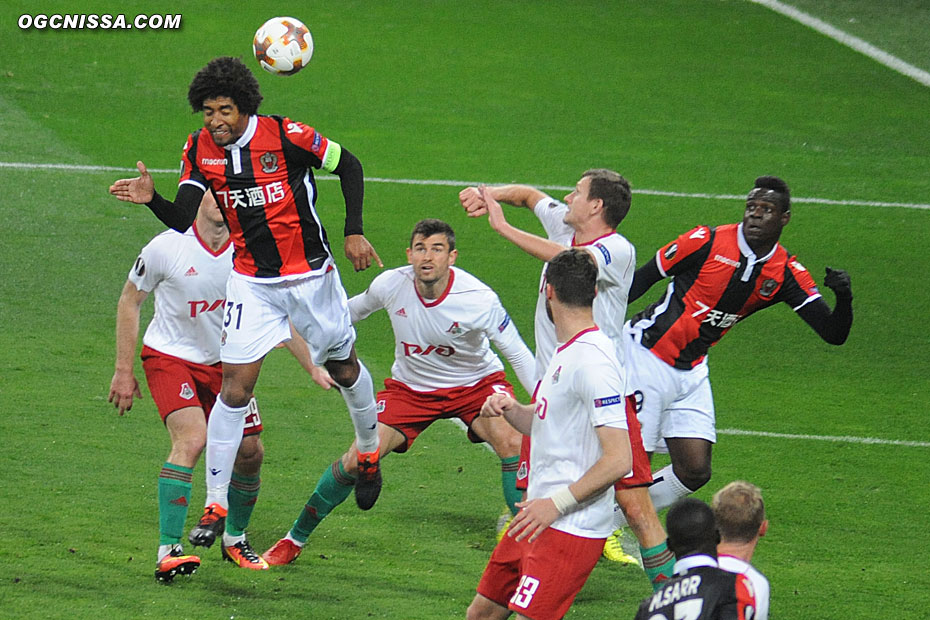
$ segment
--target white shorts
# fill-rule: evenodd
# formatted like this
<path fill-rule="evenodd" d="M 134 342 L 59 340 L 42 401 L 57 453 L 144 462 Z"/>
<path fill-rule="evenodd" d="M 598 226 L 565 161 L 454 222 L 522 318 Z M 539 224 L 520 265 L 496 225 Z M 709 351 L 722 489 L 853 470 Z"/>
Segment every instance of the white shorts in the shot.
<path fill-rule="evenodd" d="M 706 439 L 712 443 L 716 443 L 715 414 L 706 358 L 699 364 L 690 370 L 677 369 L 663 361 L 634 339 L 634 333 L 627 322 L 623 334 L 626 369 L 628 374 L 627 392 L 635 395 L 637 406 L 637 416 L 640 423 L 645 452 L 667 452 L 664 437 L 681 437 Z"/>
<path fill-rule="evenodd" d="M 349 357 L 356 335 L 349 313 L 346 294 L 341 284 L 337 270 L 333 269 L 325 274 L 273 283 L 258 283 L 232 273 L 227 283 L 226 300 L 220 353 L 223 363 L 244 364 L 260 360 L 273 348 L 291 337 L 288 319 L 294 324 L 296 330 L 307 342 L 313 363 L 320 366 L 329 359 L 343 360 Z"/>

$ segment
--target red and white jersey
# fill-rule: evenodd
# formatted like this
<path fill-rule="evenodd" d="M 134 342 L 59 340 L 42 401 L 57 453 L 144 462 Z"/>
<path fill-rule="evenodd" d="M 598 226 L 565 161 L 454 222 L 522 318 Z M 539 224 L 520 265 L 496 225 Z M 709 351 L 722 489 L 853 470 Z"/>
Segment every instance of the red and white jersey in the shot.
<path fill-rule="evenodd" d="M 224 147 L 217 146 L 208 131 L 200 129 L 190 135 L 185 146 L 179 185 L 190 184 L 205 190 L 212 188 L 228 226 L 235 248 L 234 268 L 236 272 L 256 282 L 267 283 L 324 274 L 333 261 L 326 233 L 315 209 L 317 194 L 313 168 L 332 173 L 341 158 L 341 146 L 305 124 L 280 116 L 252 115 L 246 129 L 237 141 Z"/>
<path fill-rule="evenodd" d="M 183 234 L 171 230 L 165 231 L 154 238 L 143 248 L 128 276 L 129 280 L 141 291 L 154 292 L 154 315 L 145 332 L 143 339 L 145 345 L 162 353 L 198 364 L 211 365 L 220 361 L 220 341 L 227 280 L 232 269 L 233 246 L 229 241 L 217 252 L 213 252 L 199 236 L 195 224 Z"/>
<path fill-rule="evenodd" d="M 739 558 L 730 555 L 720 554 L 718 558 L 718 567 L 732 573 L 742 574 L 746 576 L 752 588 L 755 599 L 755 611 L 754 620 L 768 620 L 770 593 L 770 584 L 765 576 L 750 564 Z"/>
<path fill-rule="evenodd" d="M 527 495 L 529 499 L 549 497 L 557 490 L 580 479 L 603 454 L 595 427 L 602 426 L 627 429 L 624 392 L 625 383 L 622 367 L 616 358 L 614 343 L 604 332 L 595 327 L 578 333 L 570 340 L 556 349 L 539 384 L 535 400 L 536 409 L 531 428 L 530 474 Z M 613 530 L 614 489 L 612 485 L 596 497 L 587 501 L 577 509 L 558 518 L 551 526 L 573 535 L 590 538 L 607 537 Z"/>
<path fill-rule="evenodd" d="M 625 237 L 615 232 L 585 244 L 577 244 L 574 240 L 574 230 L 562 221 L 568 209 L 567 205 L 547 196 L 535 205 L 533 211 L 540 220 L 550 240 L 565 246 L 582 247 L 589 250 L 594 257 L 598 267 L 598 293 L 594 303 L 594 321 L 607 336 L 616 343 L 615 350 L 618 360 L 623 364 L 622 331 L 627 308 L 628 295 L 635 269 L 635 248 Z M 545 305 L 546 265 L 544 265 L 540 278 L 534 325 L 535 329 L 537 378 L 540 378 L 556 346 L 555 327 L 547 317 Z"/>
<path fill-rule="evenodd" d="M 395 360 L 391 370 L 392 378 L 417 391 L 431 391 L 439 389 L 471 386 L 490 374 L 504 370 L 503 364 L 490 347 L 491 341 L 510 362 L 524 387 L 530 394 L 534 388 L 533 357 L 494 291 L 472 275 L 458 268 L 450 268 L 450 279 L 446 290 L 435 300 L 422 299 L 417 290 L 412 265 L 386 271 L 376 277 L 365 292 L 350 298 L 349 305 L 352 322 L 358 322 L 379 309 L 388 311 L 395 338 Z"/>

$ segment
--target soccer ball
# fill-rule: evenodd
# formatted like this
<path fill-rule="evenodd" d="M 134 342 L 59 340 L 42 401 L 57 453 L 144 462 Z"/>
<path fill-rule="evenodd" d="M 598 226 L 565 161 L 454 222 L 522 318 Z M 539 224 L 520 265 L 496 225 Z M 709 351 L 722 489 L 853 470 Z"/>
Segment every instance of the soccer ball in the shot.
<path fill-rule="evenodd" d="M 290 17 L 274 17 L 265 22 L 255 33 L 253 44 L 255 58 L 266 71 L 278 75 L 292 75 L 304 68 L 311 58 L 313 51 L 313 40 L 308 28 L 300 20 Z"/>

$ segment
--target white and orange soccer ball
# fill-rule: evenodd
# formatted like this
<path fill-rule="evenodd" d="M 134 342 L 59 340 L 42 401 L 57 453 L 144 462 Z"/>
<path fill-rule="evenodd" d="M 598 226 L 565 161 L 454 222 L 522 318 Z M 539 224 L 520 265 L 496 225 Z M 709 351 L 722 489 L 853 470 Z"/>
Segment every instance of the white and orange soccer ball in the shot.
<path fill-rule="evenodd" d="M 292 75 L 304 68 L 312 57 L 313 49 L 313 39 L 307 26 L 298 19 L 290 17 L 274 17 L 265 22 L 255 33 L 253 44 L 255 58 L 266 71 L 278 75 Z"/>

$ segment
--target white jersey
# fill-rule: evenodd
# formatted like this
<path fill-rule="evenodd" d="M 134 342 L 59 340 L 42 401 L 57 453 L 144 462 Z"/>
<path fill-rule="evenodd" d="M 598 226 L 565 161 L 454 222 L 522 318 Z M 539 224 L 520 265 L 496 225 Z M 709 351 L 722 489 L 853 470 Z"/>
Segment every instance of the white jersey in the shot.
<path fill-rule="evenodd" d="M 391 370 L 392 378 L 417 391 L 431 391 L 439 389 L 471 386 L 492 373 L 505 370 L 503 364 L 489 346 L 491 341 L 509 361 L 525 389 L 531 393 L 535 385 L 533 357 L 493 290 L 472 275 L 460 269 L 451 268 L 448 288 L 435 300 L 421 298 L 416 288 L 413 266 L 405 266 L 380 273 L 365 292 L 349 299 L 349 306 L 352 322 L 356 323 L 381 308 L 388 312 L 395 337 L 395 360 Z"/>
<path fill-rule="evenodd" d="M 602 426 L 627 429 L 622 369 L 616 357 L 612 341 L 600 329 L 592 328 L 581 332 L 555 350 L 536 393 L 536 411 L 532 421 L 531 434 L 530 471 L 527 495 L 529 499 L 549 497 L 557 490 L 580 479 L 603 454 L 595 427 Z M 574 535 L 590 538 L 607 537 L 613 530 L 614 491 L 612 486 L 572 511 L 556 519 L 552 527 Z"/>
<path fill-rule="evenodd" d="M 767 620 L 768 616 L 770 599 L 770 585 L 766 577 L 750 564 L 741 559 L 734 556 L 721 554 L 718 558 L 718 567 L 732 573 L 742 574 L 747 577 L 753 588 L 756 602 L 754 620 Z"/>
<path fill-rule="evenodd" d="M 619 363 L 625 363 L 622 345 L 622 327 L 625 321 L 629 291 L 635 269 L 635 248 L 625 237 L 615 232 L 582 245 L 574 244 L 574 229 L 562 221 L 568 209 L 566 204 L 547 196 L 534 205 L 533 211 L 541 222 L 550 240 L 565 246 L 584 247 L 593 255 L 598 266 L 597 293 L 593 306 L 595 322 L 615 344 L 615 350 Z M 536 360 L 537 378 L 541 377 L 556 346 L 555 328 L 547 316 L 545 305 L 546 264 L 541 273 L 535 319 Z"/>
<path fill-rule="evenodd" d="M 210 250 L 197 233 L 196 224 L 182 234 L 172 230 L 165 231 L 154 238 L 144 247 L 129 274 L 129 280 L 141 291 L 154 292 L 154 315 L 145 332 L 143 339 L 145 345 L 162 353 L 200 364 L 211 365 L 220 361 L 220 342 L 227 280 L 232 268 L 233 247 L 228 241 L 217 253 Z"/>

